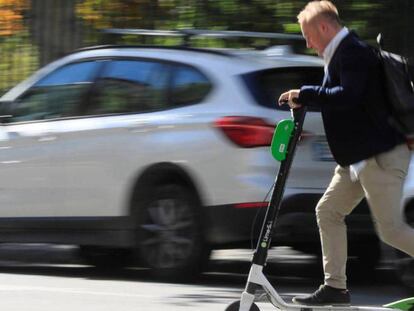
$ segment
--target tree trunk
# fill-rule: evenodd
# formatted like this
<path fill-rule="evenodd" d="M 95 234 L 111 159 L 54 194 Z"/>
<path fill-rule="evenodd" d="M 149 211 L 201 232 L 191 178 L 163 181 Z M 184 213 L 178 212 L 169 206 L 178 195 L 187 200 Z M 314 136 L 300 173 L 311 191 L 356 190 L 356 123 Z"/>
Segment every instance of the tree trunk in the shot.
<path fill-rule="evenodd" d="M 30 21 L 30 30 L 34 44 L 38 45 L 39 51 L 40 65 L 42 66 L 60 57 L 73 50 L 82 46 L 82 29 L 80 21 L 76 17 L 75 7 L 76 5 L 76 0 L 31 0 L 32 6 Z"/>

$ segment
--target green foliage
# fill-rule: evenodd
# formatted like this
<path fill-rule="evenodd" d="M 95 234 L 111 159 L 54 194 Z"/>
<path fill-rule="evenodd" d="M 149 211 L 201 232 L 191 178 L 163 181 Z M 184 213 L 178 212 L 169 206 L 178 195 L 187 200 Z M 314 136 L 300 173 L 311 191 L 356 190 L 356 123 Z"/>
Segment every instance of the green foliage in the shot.
<path fill-rule="evenodd" d="M 111 27 L 136 28 L 165 29 L 193 28 L 202 29 L 238 30 L 270 32 L 300 33 L 300 28 L 295 17 L 308 2 L 303 0 L 128 0 L 84 0 L 79 2 L 77 9 L 79 16 L 89 25 L 96 29 Z M 370 39 L 375 38 L 378 32 L 389 32 L 396 41 L 394 34 L 413 25 L 411 19 L 407 14 L 402 14 L 404 7 L 413 13 L 413 1 L 407 0 L 385 0 L 381 1 L 367 0 L 333 0 L 340 10 L 340 14 L 345 24 L 359 33 L 363 39 Z M 144 43 L 161 43 L 170 44 L 175 41 L 169 38 L 147 39 L 140 38 L 135 40 Z M 235 46 L 235 42 L 224 43 L 220 40 L 202 40 L 207 47 L 214 44 Z M 246 39 L 239 40 L 240 45 L 246 44 Z M 413 45 L 407 42 L 407 49 Z M 201 41 L 197 40 L 195 44 L 200 45 Z M 247 43 L 252 44 L 251 39 Z"/>
<path fill-rule="evenodd" d="M 296 16 L 308 1 L 304 0 L 58 0 L 62 1 L 73 1 L 75 5 L 73 9 L 82 26 L 81 34 L 83 46 L 107 43 L 116 43 L 176 45 L 183 41 L 178 38 L 166 37 L 126 36 L 108 39 L 100 30 L 107 28 L 139 28 L 168 30 L 186 28 L 218 30 L 238 30 L 268 32 L 301 33 Z M 386 48 L 392 51 L 410 56 L 414 55 L 414 21 L 412 17 L 414 12 L 414 0 L 332 0 L 337 6 L 344 24 L 358 33 L 361 38 L 373 43 L 378 33 L 382 32 L 385 38 Z M 45 28 L 36 41 L 32 38 L 36 15 L 31 13 L 30 4 L 45 5 L 38 10 L 48 10 L 47 1 L 14 0 L 18 5 L 11 5 L 9 1 L 0 1 L 3 5 L 0 9 L 9 10 L 4 14 L 4 23 L 0 25 L 0 50 L 2 57 L 0 61 L 0 91 L 7 89 L 33 72 L 39 64 L 42 55 L 50 55 L 51 51 L 46 51 L 44 46 L 53 47 L 57 42 L 43 46 L 40 51 L 36 44 L 52 39 Z M 240 38 L 230 39 L 192 39 L 191 44 L 198 47 L 231 47 L 260 46 L 280 43 L 275 41 Z M 61 18 L 57 14 L 54 22 L 59 23 L 65 20 L 63 11 Z M 62 34 L 62 47 L 67 38 Z M 72 29 L 70 24 L 65 29 Z M 52 55 L 57 57 L 62 55 Z"/>
<path fill-rule="evenodd" d="M 2 56 L 0 59 L 0 92 L 2 93 L 30 75 L 38 66 L 38 52 L 35 46 L 31 45 L 29 36 L 27 32 L 22 32 L 11 36 L 0 38 L 0 53 Z"/>

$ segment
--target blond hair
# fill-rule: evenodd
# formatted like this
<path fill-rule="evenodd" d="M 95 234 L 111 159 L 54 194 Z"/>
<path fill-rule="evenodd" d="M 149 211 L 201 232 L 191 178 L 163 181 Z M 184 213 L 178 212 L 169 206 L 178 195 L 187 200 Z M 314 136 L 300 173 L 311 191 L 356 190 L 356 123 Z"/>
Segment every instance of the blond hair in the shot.
<path fill-rule="evenodd" d="M 316 18 L 322 17 L 332 22 L 336 22 L 336 23 L 340 24 L 340 21 L 338 11 L 336 7 L 332 2 L 325 0 L 319 1 L 312 1 L 307 4 L 303 10 L 297 15 L 298 21 L 301 25 L 304 23 L 308 23 L 312 21 Z"/>

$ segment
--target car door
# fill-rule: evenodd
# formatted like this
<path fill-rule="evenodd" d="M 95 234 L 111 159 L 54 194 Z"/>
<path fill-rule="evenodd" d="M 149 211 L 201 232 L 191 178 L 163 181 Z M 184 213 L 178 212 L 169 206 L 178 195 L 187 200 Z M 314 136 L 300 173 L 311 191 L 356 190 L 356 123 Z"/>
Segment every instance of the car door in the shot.
<path fill-rule="evenodd" d="M 63 146 L 60 140 L 60 134 L 67 129 L 61 129 L 60 123 L 66 119 L 76 118 L 79 105 L 85 98 L 99 66 L 94 60 L 66 65 L 55 70 L 36 83 L 10 104 L 4 103 L 2 109 L 10 116 L 3 118 L 2 131 L 0 138 L 0 173 L 5 178 L 0 178 L 0 217 L 44 217 L 65 215 L 64 203 L 65 197 L 65 168 L 61 166 L 66 156 L 67 147 Z"/>
<path fill-rule="evenodd" d="M 65 192 L 65 208 L 74 215 L 103 217 L 110 216 L 121 216 L 125 214 L 125 207 L 128 203 L 126 193 L 131 190 L 134 180 L 140 170 L 151 160 L 148 156 L 149 150 L 144 147 L 149 144 L 148 136 L 156 128 L 156 124 L 161 118 L 155 113 L 150 113 L 163 109 L 167 102 L 167 89 L 169 73 L 169 66 L 156 61 L 133 59 L 113 59 L 106 61 L 103 69 L 93 88 L 91 97 L 87 104 L 82 108 L 83 119 L 62 121 L 61 127 L 71 129 L 60 133 L 60 137 L 66 146 L 71 146 L 64 163 L 66 175 Z"/>

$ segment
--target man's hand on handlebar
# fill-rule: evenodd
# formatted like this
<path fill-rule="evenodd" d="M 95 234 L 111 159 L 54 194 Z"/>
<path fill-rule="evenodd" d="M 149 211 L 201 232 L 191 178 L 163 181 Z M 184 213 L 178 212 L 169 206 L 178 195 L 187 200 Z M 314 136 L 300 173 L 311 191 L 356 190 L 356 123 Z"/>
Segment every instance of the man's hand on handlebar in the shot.
<path fill-rule="evenodd" d="M 300 90 L 299 89 L 295 89 L 286 92 L 280 95 L 278 102 L 279 106 L 283 105 L 284 104 L 288 104 L 291 109 L 294 109 L 299 108 L 303 105 L 297 103 L 297 98 L 298 100 Z"/>

